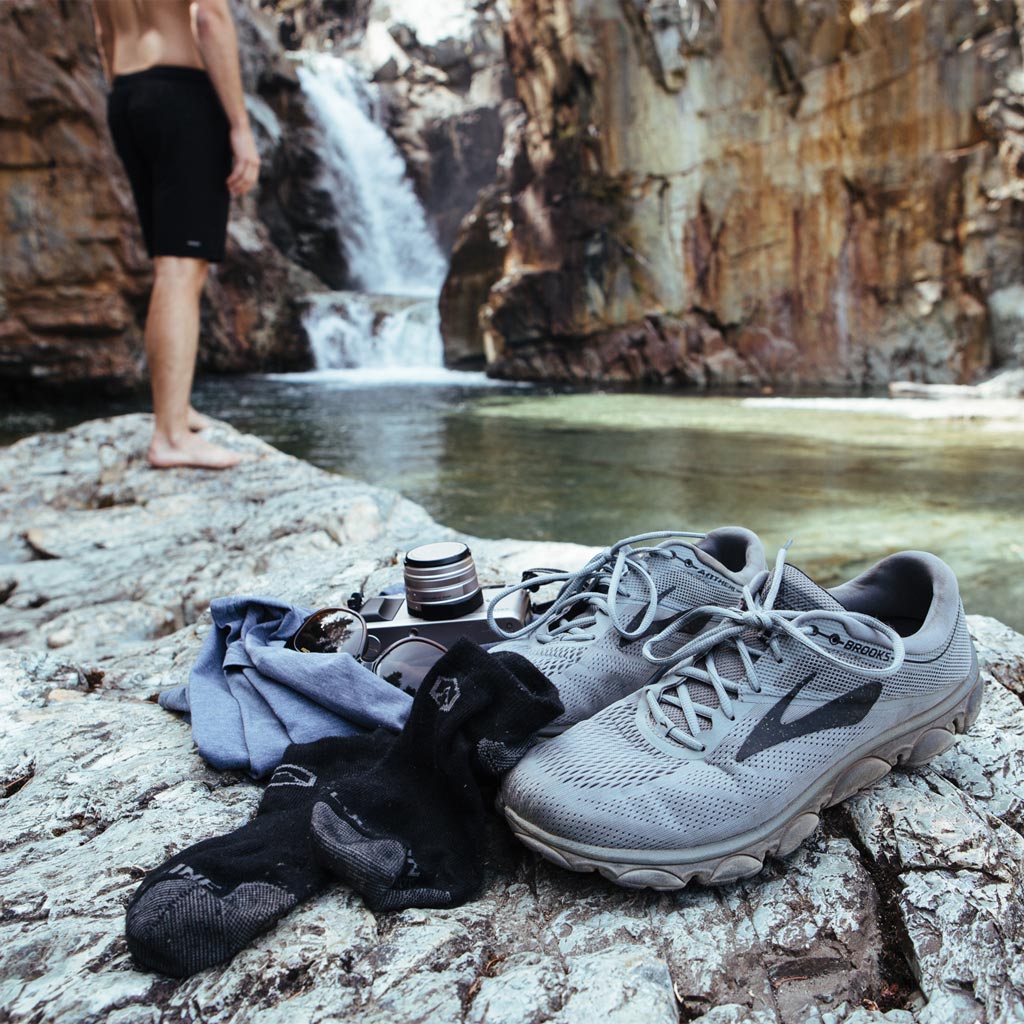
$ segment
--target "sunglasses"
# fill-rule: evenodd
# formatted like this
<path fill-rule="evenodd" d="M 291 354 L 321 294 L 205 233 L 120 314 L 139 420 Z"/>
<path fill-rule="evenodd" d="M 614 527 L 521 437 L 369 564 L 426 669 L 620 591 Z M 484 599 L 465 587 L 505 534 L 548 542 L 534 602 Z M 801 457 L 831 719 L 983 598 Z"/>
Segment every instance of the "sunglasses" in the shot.
<path fill-rule="evenodd" d="M 288 643 L 288 647 L 301 653 L 324 654 L 348 653 L 358 660 L 370 665 L 371 670 L 388 682 L 411 695 L 415 693 L 432 667 L 448 651 L 443 645 L 429 638 L 413 635 L 401 638 L 380 652 L 380 640 L 371 634 L 365 620 L 359 613 L 346 608 L 326 608 L 315 612 L 306 619 Z"/>

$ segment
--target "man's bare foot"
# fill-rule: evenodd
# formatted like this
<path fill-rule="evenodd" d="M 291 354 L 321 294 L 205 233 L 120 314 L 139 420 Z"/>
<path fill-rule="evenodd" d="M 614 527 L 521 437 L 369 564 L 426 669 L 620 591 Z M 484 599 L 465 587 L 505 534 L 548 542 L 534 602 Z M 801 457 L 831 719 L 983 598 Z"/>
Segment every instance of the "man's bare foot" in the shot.
<path fill-rule="evenodd" d="M 187 423 L 189 430 L 196 432 L 209 428 L 213 425 L 213 421 L 208 417 L 189 406 L 187 417 Z"/>
<path fill-rule="evenodd" d="M 222 470 L 233 467 L 243 460 L 246 456 L 208 441 L 193 433 L 189 433 L 184 438 L 172 443 L 169 439 L 153 437 L 147 455 L 149 464 L 155 468 L 192 467 Z"/>

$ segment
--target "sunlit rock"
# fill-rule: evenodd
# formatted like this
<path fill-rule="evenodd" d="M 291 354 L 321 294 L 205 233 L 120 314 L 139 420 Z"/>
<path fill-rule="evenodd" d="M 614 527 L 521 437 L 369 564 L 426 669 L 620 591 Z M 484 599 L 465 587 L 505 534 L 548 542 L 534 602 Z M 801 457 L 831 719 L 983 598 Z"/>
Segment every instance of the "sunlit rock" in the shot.
<path fill-rule="evenodd" d="M 763 0 L 758 2 L 517 0 L 507 32 L 509 64 L 528 117 L 519 158 L 507 182 L 510 228 L 503 241 L 504 276 L 493 286 L 482 324 L 493 373 L 511 378 L 681 383 L 876 385 L 898 377 L 938 383 L 969 382 L 993 365 L 993 344 L 1005 351 L 1023 251 L 1014 213 L 1020 198 L 1021 138 L 1020 9 L 1011 3 L 858 0 L 853 4 Z M 681 341 L 681 334 L 717 330 L 732 353 L 732 366 Z"/>

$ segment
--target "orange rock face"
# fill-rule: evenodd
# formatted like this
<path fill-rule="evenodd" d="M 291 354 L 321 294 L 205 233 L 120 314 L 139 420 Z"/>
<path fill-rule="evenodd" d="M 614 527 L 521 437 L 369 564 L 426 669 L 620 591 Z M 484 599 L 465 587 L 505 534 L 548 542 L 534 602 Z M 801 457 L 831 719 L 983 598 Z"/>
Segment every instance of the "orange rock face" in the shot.
<path fill-rule="evenodd" d="M 1019 181 L 1022 76 L 1017 5 L 1011 2 L 900 0 L 718 0 L 514 0 L 508 41 L 511 66 L 529 119 L 513 181 L 503 278 L 492 289 L 482 320 L 493 373 L 515 377 L 653 381 L 707 385 L 751 384 L 872 385 L 897 377 L 964 382 L 991 365 L 989 298 L 1024 278 Z"/>
<path fill-rule="evenodd" d="M 106 123 L 106 87 L 96 49 L 90 3 L 49 0 L 1 0 L 0 5 L 0 257 L 0 393 L 18 394 L 35 385 L 75 390 L 99 385 L 123 390 L 144 380 L 142 333 L 152 273 L 143 245 L 127 181 L 112 146 Z M 258 122 L 256 129 L 265 167 L 260 191 L 233 206 L 226 261 L 212 273 L 204 302 L 200 367 L 225 371 L 306 368 L 310 357 L 301 323 L 300 294 L 323 286 L 275 247 L 259 213 L 267 208 L 278 224 L 289 219 L 279 212 L 282 179 L 302 185 L 316 171 L 296 172 L 291 161 L 308 158 L 309 143 L 293 144 L 306 125 L 294 73 L 275 62 L 274 49 L 241 5 L 237 7 L 246 86 L 252 93 L 258 85 L 265 118 L 291 128 L 274 139 Z"/>
<path fill-rule="evenodd" d="M 137 325 L 139 306 L 145 298 L 149 270 L 134 223 L 134 213 L 125 182 L 97 166 L 97 153 L 110 149 L 105 126 L 105 90 L 92 38 L 91 5 L 11 0 L 0 7 L 0 125 L 0 362 L 0 378 L 10 381 L 59 379 L 136 380 L 140 372 L 141 339 Z"/>

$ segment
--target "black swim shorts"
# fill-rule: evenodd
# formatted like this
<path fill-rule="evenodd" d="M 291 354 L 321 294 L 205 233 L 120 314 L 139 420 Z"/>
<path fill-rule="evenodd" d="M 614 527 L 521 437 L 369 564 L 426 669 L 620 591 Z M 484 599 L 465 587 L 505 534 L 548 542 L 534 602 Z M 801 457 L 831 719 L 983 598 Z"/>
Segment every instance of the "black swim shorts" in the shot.
<path fill-rule="evenodd" d="M 216 263 L 223 260 L 230 198 L 226 182 L 232 167 L 229 123 L 206 71 L 190 67 L 158 66 L 142 71 L 115 77 L 108 101 L 108 119 L 115 147 L 125 167 L 135 199 L 145 243 L 150 256 L 195 257 Z"/>

